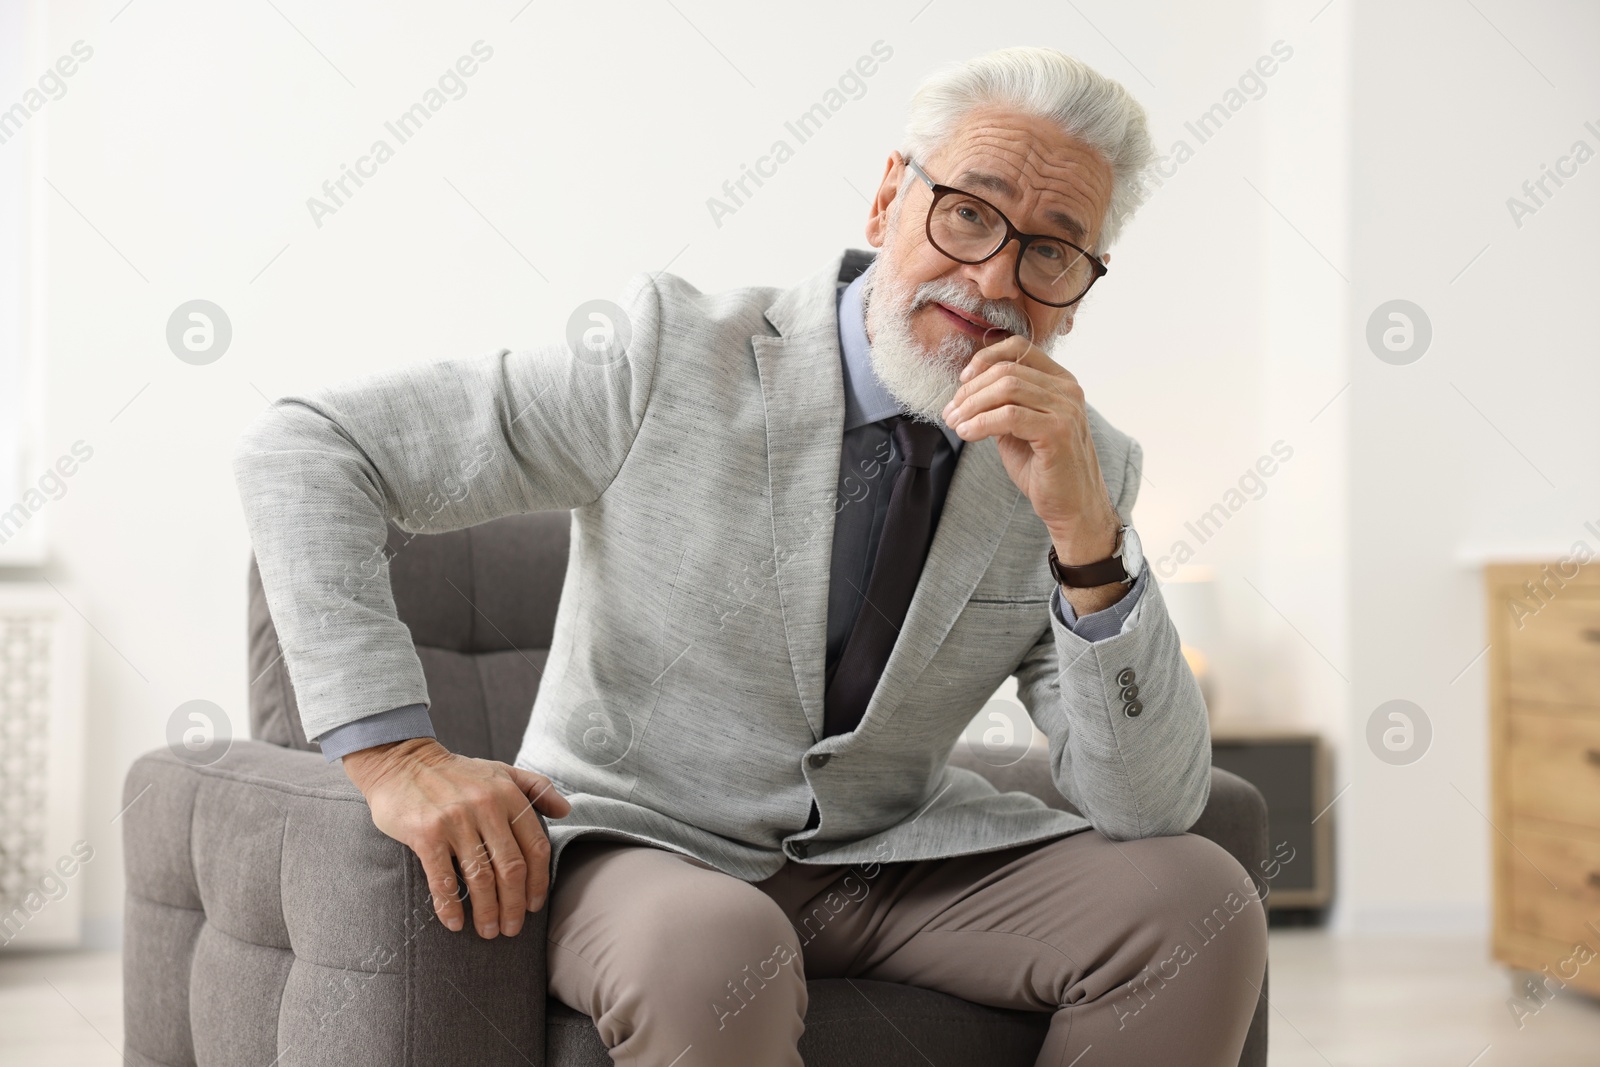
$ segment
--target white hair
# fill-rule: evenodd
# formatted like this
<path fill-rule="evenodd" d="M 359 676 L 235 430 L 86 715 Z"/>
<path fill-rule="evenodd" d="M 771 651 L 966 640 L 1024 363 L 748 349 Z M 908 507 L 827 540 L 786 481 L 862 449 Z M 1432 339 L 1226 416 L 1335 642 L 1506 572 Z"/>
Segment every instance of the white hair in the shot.
<path fill-rule="evenodd" d="M 971 110 L 987 106 L 1002 106 L 1045 120 L 1096 150 L 1112 170 L 1112 196 L 1094 254 L 1108 250 L 1145 197 L 1143 175 L 1156 157 L 1144 109 L 1122 85 L 1058 50 L 1038 47 L 1017 47 L 994 51 L 942 68 L 924 80 L 913 95 L 900 153 L 920 162 L 941 147 Z"/>

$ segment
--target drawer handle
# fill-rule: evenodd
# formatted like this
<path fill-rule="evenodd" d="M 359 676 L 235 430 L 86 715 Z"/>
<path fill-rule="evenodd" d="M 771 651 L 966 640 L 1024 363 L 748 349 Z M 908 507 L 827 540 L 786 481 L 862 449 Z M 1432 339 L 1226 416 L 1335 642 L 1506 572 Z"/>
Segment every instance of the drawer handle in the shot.
<path fill-rule="evenodd" d="M 1587 877 L 1587 882 L 1590 887 L 1595 889 L 1600 890 L 1600 871 L 1590 871 Z"/>
<path fill-rule="evenodd" d="M 1591 628 L 1584 629 L 1581 633 L 1584 640 L 1592 642 L 1600 643 L 1600 628 Z"/>
<path fill-rule="evenodd" d="M 1600 749 L 1591 747 L 1585 750 L 1585 758 L 1592 766 L 1600 767 Z"/>

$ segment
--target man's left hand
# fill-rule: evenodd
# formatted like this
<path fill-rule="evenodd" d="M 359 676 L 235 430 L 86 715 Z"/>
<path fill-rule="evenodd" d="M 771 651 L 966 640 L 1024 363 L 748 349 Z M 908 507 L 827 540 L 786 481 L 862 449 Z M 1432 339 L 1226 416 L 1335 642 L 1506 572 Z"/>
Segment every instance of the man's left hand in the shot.
<path fill-rule="evenodd" d="M 963 382 L 942 414 L 946 422 L 965 442 L 995 437 L 1004 466 L 1049 531 L 1062 565 L 1083 565 L 1108 558 L 1115 550 L 1121 521 L 1110 502 L 1091 436 L 1084 393 L 1076 377 L 1021 335 L 1013 335 L 974 354 L 962 375 Z M 1091 590 L 1063 590 L 1079 614 L 1105 607 L 1119 599 L 1127 587 L 1120 584 Z"/>

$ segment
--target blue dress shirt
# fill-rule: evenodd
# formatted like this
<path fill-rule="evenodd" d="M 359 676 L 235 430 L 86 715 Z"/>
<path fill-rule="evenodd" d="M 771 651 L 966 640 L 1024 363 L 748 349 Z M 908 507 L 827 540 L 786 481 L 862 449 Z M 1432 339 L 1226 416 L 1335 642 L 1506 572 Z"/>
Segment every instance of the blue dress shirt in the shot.
<path fill-rule="evenodd" d="M 887 391 L 872 370 L 863 303 L 864 274 L 839 290 L 838 315 L 845 404 L 838 496 L 833 532 L 826 643 L 826 677 L 830 681 L 863 599 L 886 514 L 891 489 L 902 461 L 885 420 L 902 413 L 904 409 Z M 322 754 L 330 762 L 349 753 L 380 744 L 435 735 L 425 704 L 415 704 L 382 712 L 330 730 L 319 739 Z M 1115 604 L 1079 619 L 1056 587 L 1052 597 L 1052 609 L 1067 628 L 1089 642 L 1104 640 L 1119 633 L 1141 595 L 1149 573 L 1146 565 L 1126 595 Z M 944 425 L 930 469 L 933 485 L 935 530 L 964 440 Z"/>

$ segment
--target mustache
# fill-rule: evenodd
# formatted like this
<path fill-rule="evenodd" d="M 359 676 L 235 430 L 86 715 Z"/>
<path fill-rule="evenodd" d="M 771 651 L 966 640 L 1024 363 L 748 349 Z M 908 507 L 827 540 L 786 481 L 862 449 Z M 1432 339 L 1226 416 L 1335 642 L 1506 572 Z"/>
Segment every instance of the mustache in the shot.
<path fill-rule="evenodd" d="M 913 312 L 931 303 L 938 302 L 980 318 L 1011 333 L 1033 340 L 1031 323 L 1025 313 L 1010 300 L 985 300 L 954 280 L 942 280 L 922 283 L 916 290 L 909 311 Z"/>

